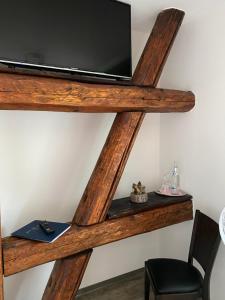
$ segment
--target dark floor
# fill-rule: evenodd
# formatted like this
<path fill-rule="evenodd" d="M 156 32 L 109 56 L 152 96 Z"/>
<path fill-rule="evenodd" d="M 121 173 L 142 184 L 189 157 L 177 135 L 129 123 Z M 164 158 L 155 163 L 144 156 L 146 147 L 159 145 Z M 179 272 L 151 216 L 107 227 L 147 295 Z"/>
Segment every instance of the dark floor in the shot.
<path fill-rule="evenodd" d="M 139 269 L 141 270 L 134 271 L 103 282 L 83 289 L 79 291 L 78 295 L 75 300 L 134 300 L 144 300 L 144 269 Z"/>

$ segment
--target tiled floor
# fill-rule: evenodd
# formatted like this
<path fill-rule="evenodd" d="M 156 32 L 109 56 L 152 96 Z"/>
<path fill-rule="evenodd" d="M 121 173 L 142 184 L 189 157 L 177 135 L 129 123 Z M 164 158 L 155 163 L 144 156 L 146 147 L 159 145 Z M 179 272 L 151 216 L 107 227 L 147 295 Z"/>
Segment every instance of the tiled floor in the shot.
<path fill-rule="evenodd" d="M 76 300 L 144 300 L 144 270 L 142 269 L 115 278 L 95 285 L 81 290 L 76 298 Z"/>

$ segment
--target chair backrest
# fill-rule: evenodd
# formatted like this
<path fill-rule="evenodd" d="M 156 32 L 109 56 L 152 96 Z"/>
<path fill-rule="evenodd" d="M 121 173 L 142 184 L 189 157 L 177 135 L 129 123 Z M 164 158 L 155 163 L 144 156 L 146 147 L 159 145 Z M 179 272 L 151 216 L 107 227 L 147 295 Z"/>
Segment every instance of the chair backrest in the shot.
<path fill-rule="evenodd" d="M 193 264 L 193 258 L 197 260 L 197 261 L 201 266 L 205 272 L 205 275 L 210 275 L 215 259 L 219 246 L 221 240 L 219 230 L 219 225 L 213 220 L 198 210 L 196 210 L 195 219 L 193 229 L 188 261 Z"/>

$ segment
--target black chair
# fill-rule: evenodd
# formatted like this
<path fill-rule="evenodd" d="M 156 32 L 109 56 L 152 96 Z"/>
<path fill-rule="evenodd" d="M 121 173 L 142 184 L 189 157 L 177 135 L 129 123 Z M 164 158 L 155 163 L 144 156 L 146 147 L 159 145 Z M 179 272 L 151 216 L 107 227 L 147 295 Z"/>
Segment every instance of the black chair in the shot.
<path fill-rule="evenodd" d="M 145 262 L 145 300 L 149 300 L 150 293 L 153 293 L 154 299 L 159 300 L 183 300 L 181 299 L 190 300 L 198 299 L 209 300 L 210 298 L 210 277 L 213 266 L 220 242 L 219 227 L 217 223 L 207 216 L 197 210 L 195 216 L 191 242 L 189 252 L 188 262 L 181 261 L 181 260 L 161 258 L 157 259 L 151 259 Z M 201 266 L 204 272 L 204 276 L 202 276 L 199 270 L 193 266 L 193 259 L 195 259 Z"/>

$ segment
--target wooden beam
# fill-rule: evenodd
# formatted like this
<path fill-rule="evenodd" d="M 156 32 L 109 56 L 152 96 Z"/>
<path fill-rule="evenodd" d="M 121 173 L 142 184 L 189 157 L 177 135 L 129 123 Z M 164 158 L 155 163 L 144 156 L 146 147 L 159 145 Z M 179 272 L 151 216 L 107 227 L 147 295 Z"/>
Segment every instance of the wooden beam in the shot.
<path fill-rule="evenodd" d="M 145 114 L 137 112 L 129 113 L 118 113 L 111 130 L 92 175 L 89 181 L 75 215 L 73 221 L 79 224 L 88 225 L 104 221 L 106 216 L 116 189 L 124 169 L 137 134 L 144 118 Z M 142 64 L 143 56 L 141 58 L 137 67 L 137 71 L 135 71 L 133 83 L 141 85 L 143 84 L 155 87 L 157 83 L 163 67 L 174 40 L 177 32 L 182 22 L 184 16 L 184 12 L 174 9 L 169 9 L 162 12 L 157 19 L 143 54 L 145 56 L 146 54 L 150 63 L 144 72 L 145 79 L 138 81 L 139 76 L 142 76 L 142 72 L 139 68 Z M 120 134 L 120 124 L 126 121 L 128 125 L 124 127 L 123 137 Z M 69 279 L 64 278 L 62 285 L 66 285 L 66 283 Z M 120 136 L 115 142 L 113 147 L 113 141 L 115 136 Z M 124 137 L 126 144 L 119 145 Z M 107 183 L 107 189 L 103 188 L 103 183 Z M 102 190 L 102 194 L 100 194 L 98 189 Z M 107 168 L 107 162 L 111 164 Z M 102 167 L 106 169 L 102 173 Z M 99 178 L 99 181 L 96 180 L 95 176 Z M 162 39 L 161 43 L 156 42 Z M 115 152 L 118 148 L 120 152 Z M 111 153 L 113 157 L 109 159 Z M 64 296 L 63 299 L 68 300 Z M 156 48 L 156 43 L 159 47 Z M 103 176 L 98 176 L 98 174 Z"/>
<path fill-rule="evenodd" d="M 41 300 L 58 300 L 67 299 L 74 300 L 76 294 L 78 290 L 84 274 L 84 272 L 91 256 L 92 250 L 88 250 L 78 254 L 74 256 L 67 257 L 57 261 L 56 262 L 50 277 L 44 294 Z M 64 283 L 63 285 L 60 283 Z"/>
<path fill-rule="evenodd" d="M 117 114 L 117 115 L 110 131 L 107 139 L 88 184 L 85 190 L 78 208 L 75 215 L 74 222 L 80 225 L 89 225 L 97 223 L 100 221 L 104 221 L 108 209 L 109 193 L 116 179 L 118 181 L 117 172 L 124 157 L 124 151 L 126 151 L 141 115 L 141 113 L 137 113 L 130 115 L 130 113 Z"/>
<path fill-rule="evenodd" d="M 21 110 L 42 110 L 59 111 L 82 112 L 116 112 L 131 111 L 154 112 L 186 112 L 193 108 L 194 104 L 194 95 L 190 92 L 186 92 L 174 90 L 156 89 L 145 87 L 106 85 L 81 83 L 67 80 L 14 74 L 0 73 L 0 109 Z"/>
<path fill-rule="evenodd" d="M 26 270 L 35 266 L 82 252 L 86 250 L 110 243 L 136 235 L 148 232 L 174 224 L 192 219 L 192 201 L 190 200 L 184 202 L 170 205 L 146 211 L 130 216 L 109 220 L 102 223 L 90 226 L 81 226 L 73 225 L 71 229 L 61 237 L 53 243 L 48 244 L 46 243 L 37 242 L 10 237 L 3 239 L 3 249 L 4 275 L 7 276 Z M 57 262 L 60 267 L 56 267 L 56 270 L 61 269 L 65 270 L 66 268 L 61 263 Z M 64 277 L 65 281 L 70 280 L 69 278 Z M 61 273 L 59 272 L 53 271 L 53 277 L 55 273 Z M 59 278 L 56 278 L 55 283 L 56 285 Z M 74 264 L 77 259 L 75 255 Z M 71 266 L 73 266 L 73 262 L 71 261 Z M 67 270 L 70 272 L 70 266 Z M 51 283 L 50 288 L 51 290 L 52 284 Z"/>
<path fill-rule="evenodd" d="M 150 86 L 155 87 L 157 84 L 167 58 L 169 53 L 177 34 L 184 17 L 185 13 L 182 11 L 174 8 L 170 8 L 163 11 L 159 14 L 156 20 L 154 27 L 150 36 L 137 66 L 135 72 L 133 76 L 133 83 L 137 85 L 144 86 Z"/>

